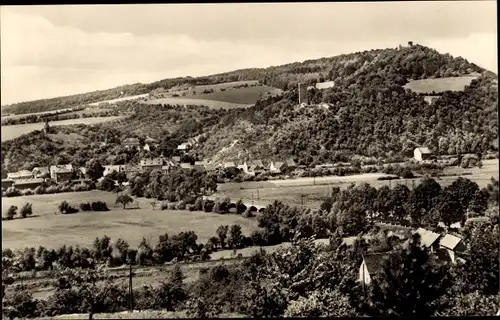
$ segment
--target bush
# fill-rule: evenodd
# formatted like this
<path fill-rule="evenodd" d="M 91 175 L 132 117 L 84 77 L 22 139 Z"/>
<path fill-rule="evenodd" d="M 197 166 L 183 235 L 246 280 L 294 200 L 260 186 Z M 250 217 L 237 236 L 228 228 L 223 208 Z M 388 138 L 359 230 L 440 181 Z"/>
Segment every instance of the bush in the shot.
<path fill-rule="evenodd" d="M 78 212 L 79 210 L 69 205 L 68 202 L 64 201 L 59 205 L 59 210 L 61 214 L 72 214 Z"/>
<path fill-rule="evenodd" d="M 9 187 L 5 192 L 6 197 L 12 197 L 21 196 L 21 191 L 18 189 L 14 187 Z"/>
<path fill-rule="evenodd" d="M 22 207 L 20 212 L 22 217 L 25 218 L 28 216 L 31 216 L 33 213 L 32 209 L 32 205 L 31 203 L 27 203 Z"/>
<path fill-rule="evenodd" d="M 46 188 L 45 192 L 46 194 L 50 194 L 59 193 L 60 192 L 60 188 L 56 185 L 52 185 L 47 188 Z"/>
<path fill-rule="evenodd" d="M 204 207 L 205 208 L 203 208 L 205 212 L 212 212 L 213 209 L 215 205 L 214 201 L 209 200 L 205 202 Z"/>
<path fill-rule="evenodd" d="M 36 187 L 34 191 L 34 192 L 36 195 L 40 195 L 45 193 L 45 189 L 44 187 L 40 185 L 41 186 Z"/>
<path fill-rule="evenodd" d="M 14 218 L 17 214 L 17 208 L 18 210 L 17 206 L 10 206 L 8 210 L 6 216 L 8 221 L 9 220 L 13 220 Z"/>
<path fill-rule="evenodd" d="M 193 204 L 188 204 L 187 207 L 188 210 L 191 211 L 195 211 L 195 205 Z"/>
<path fill-rule="evenodd" d="M 25 291 L 20 291 L 12 293 L 12 295 L 6 298 L 4 303 L 7 308 L 4 309 L 2 313 L 8 318 L 12 319 L 17 318 L 32 318 L 38 316 L 37 307 L 37 302 L 29 292 Z"/>
<path fill-rule="evenodd" d="M 167 210 L 168 208 L 168 204 L 170 203 L 163 201 L 161 203 L 160 209 L 163 210 Z"/>
<path fill-rule="evenodd" d="M 90 203 L 82 203 L 80 205 L 79 204 L 80 210 L 85 211 L 91 211 L 92 209 Z"/>
<path fill-rule="evenodd" d="M 28 196 L 28 195 L 32 195 L 34 194 L 33 190 L 29 189 L 25 189 L 21 191 L 23 195 Z"/>
<path fill-rule="evenodd" d="M 185 210 L 186 208 L 186 202 L 182 200 L 178 202 L 175 207 L 176 210 Z"/>
<path fill-rule="evenodd" d="M 176 204 L 174 203 L 169 203 L 167 207 L 168 210 L 176 210 Z"/>
<path fill-rule="evenodd" d="M 109 211 L 109 208 L 108 208 L 106 203 L 104 202 L 98 201 L 96 202 L 92 202 L 91 207 L 93 211 Z"/>

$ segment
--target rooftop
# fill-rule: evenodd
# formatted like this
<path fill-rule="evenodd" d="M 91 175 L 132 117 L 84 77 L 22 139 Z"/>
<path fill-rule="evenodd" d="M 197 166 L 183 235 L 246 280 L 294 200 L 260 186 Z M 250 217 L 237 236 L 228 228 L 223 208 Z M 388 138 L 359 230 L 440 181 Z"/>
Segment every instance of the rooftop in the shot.
<path fill-rule="evenodd" d="M 448 234 L 446 234 L 441 240 L 439 244 L 443 247 L 452 250 L 454 250 L 456 247 L 462 240 L 461 238 Z"/>

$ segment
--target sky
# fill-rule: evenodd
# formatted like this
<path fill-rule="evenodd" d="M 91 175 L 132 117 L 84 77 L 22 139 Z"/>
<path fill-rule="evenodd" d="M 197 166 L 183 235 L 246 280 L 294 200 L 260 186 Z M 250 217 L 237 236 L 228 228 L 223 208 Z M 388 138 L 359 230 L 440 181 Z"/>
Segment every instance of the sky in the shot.
<path fill-rule="evenodd" d="M 396 47 L 409 41 L 434 48 L 441 52 L 461 57 L 497 73 L 496 1 L 427 1 L 423 2 L 400 2 L 223 4 L 176 4 L 53 6 L 0 6 L 1 105 L 18 102 L 88 92 L 139 82 L 146 83 L 177 76 L 201 76 L 245 68 L 265 67 L 359 51 L 381 48 Z"/>

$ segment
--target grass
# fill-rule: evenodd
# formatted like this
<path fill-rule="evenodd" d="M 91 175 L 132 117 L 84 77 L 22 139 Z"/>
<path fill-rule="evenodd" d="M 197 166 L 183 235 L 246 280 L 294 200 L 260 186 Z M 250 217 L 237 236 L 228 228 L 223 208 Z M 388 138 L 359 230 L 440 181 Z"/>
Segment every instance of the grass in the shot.
<path fill-rule="evenodd" d="M 244 88 L 232 89 L 224 91 L 217 91 L 212 93 L 202 94 L 198 94 L 195 96 L 188 95 L 187 98 L 207 100 L 212 100 L 232 103 L 243 104 L 254 104 L 260 97 L 269 92 L 274 92 L 277 90 L 271 87 L 263 86 L 253 86 Z"/>
<path fill-rule="evenodd" d="M 39 123 L 35 123 L 16 125 L 6 126 L 2 126 L 1 131 L 1 141 L 7 141 L 36 130 L 42 130 L 45 125 L 44 121 Z M 77 124 L 81 124 L 90 125 L 110 121 L 121 119 L 124 117 L 122 116 L 116 116 L 112 117 L 101 117 L 83 118 L 63 120 L 59 121 L 55 121 L 49 122 L 49 126 L 57 126 Z"/>
<path fill-rule="evenodd" d="M 363 174 L 340 177 L 336 176 L 324 177 L 319 177 L 315 179 L 315 184 L 313 178 L 304 178 L 289 180 L 282 180 L 259 182 L 229 183 L 220 185 L 219 190 L 214 196 L 221 197 L 228 196 L 232 199 L 252 200 L 251 199 L 257 200 L 257 195 L 259 203 L 269 203 L 275 200 L 279 200 L 292 205 L 301 205 L 303 200 L 304 205 L 313 208 L 319 208 L 323 200 L 329 193 L 332 187 L 346 188 L 352 183 L 358 184 L 366 182 L 378 189 L 384 185 L 389 185 L 393 187 L 397 184 L 404 184 L 411 188 L 414 180 L 415 185 L 419 184 L 419 179 L 377 180 L 378 176 L 386 176 L 383 174 Z M 446 186 L 452 183 L 461 175 L 477 183 L 481 189 L 488 185 L 491 177 L 499 178 L 498 159 L 491 160 L 483 160 L 483 166 L 480 170 L 478 167 L 465 169 L 458 167 L 450 167 L 445 169 L 443 173 L 449 175 L 436 179 L 442 186 Z"/>
<path fill-rule="evenodd" d="M 98 102 L 87 104 L 90 106 L 96 106 L 102 103 L 110 103 L 110 104 L 122 101 L 138 99 L 143 98 L 147 98 L 148 94 L 141 94 L 139 95 L 129 96 L 113 99 L 100 101 Z"/>
<path fill-rule="evenodd" d="M 212 109 L 225 109 L 242 108 L 246 108 L 251 106 L 254 104 L 248 104 L 232 103 L 220 101 L 209 100 L 205 99 L 203 94 L 202 98 L 197 98 L 194 96 L 189 98 L 165 97 L 167 98 L 152 99 L 143 103 L 148 104 L 159 104 L 182 105 L 203 105 L 208 107 Z"/>
<path fill-rule="evenodd" d="M 154 244 L 160 235 L 166 233 L 170 235 L 185 231 L 194 231 L 198 237 L 198 242 L 206 242 L 210 237 L 215 236 L 217 227 L 223 224 L 228 225 L 237 224 L 241 225 L 243 233 L 249 235 L 253 230 L 257 229 L 256 222 L 237 215 L 221 215 L 213 213 L 167 210 L 152 209 L 151 200 L 142 198 L 138 199 L 139 209 L 125 209 L 113 207 L 116 197 L 112 192 L 95 191 L 25 196 L 10 198 L 2 198 L 2 210 L 4 214 L 12 204 L 21 207 L 27 202 L 33 203 L 33 214 L 40 216 L 30 219 L 22 219 L 2 222 L 2 244 L 4 248 L 19 248 L 44 246 L 48 248 L 57 248 L 63 245 L 78 245 L 82 247 L 87 247 L 91 246 L 95 238 L 106 234 L 113 240 L 123 238 L 133 247 L 137 247 L 143 236 Z M 81 202 L 105 201 L 110 208 L 110 212 L 80 212 L 68 215 L 53 214 L 58 211 L 58 206 L 64 200 L 77 207 Z"/>
<path fill-rule="evenodd" d="M 450 77 L 430 79 L 412 80 L 407 84 L 404 87 L 413 91 L 417 93 L 430 93 L 434 92 L 438 93 L 446 91 L 463 91 L 465 86 L 470 84 L 473 79 L 477 79 L 477 76 L 461 76 L 457 77 Z"/>

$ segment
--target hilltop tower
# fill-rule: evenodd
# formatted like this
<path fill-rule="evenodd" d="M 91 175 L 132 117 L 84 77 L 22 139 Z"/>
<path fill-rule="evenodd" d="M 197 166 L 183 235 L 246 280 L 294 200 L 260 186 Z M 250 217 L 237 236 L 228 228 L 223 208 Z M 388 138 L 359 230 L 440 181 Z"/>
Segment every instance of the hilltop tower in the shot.
<path fill-rule="evenodd" d="M 299 105 L 303 103 L 308 103 L 307 94 L 307 88 L 305 84 L 301 83 L 298 84 L 299 101 Z"/>

